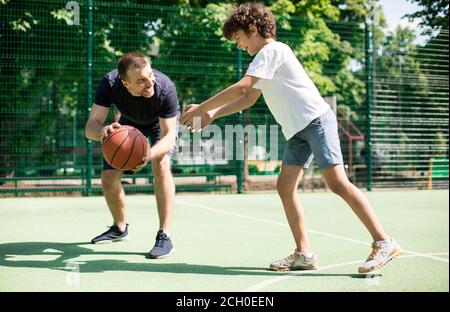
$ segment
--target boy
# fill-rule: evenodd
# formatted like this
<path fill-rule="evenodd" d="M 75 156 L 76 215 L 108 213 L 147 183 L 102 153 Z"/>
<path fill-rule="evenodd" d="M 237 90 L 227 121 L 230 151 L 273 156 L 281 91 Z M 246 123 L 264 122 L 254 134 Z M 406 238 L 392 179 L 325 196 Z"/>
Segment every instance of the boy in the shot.
<path fill-rule="evenodd" d="M 188 105 L 181 119 L 181 124 L 194 129 L 197 125 L 193 124 L 193 117 L 201 116 L 201 128 L 205 127 L 215 119 L 243 110 L 253 105 L 262 93 L 271 112 L 282 128 L 283 133 L 288 141 L 284 153 L 282 167 L 277 183 L 277 190 L 281 199 L 289 225 L 295 240 L 296 246 L 294 253 L 285 258 L 270 264 L 270 269 L 276 271 L 304 270 L 317 269 L 317 260 L 308 240 L 302 207 L 297 196 L 297 187 L 305 168 L 309 166 L 314 156 L 330 189 L 343 198 L 366 227 L 374 240 L 371 254 L 358 270 L 361 273 L 368 273 L 381 267 L 387 262 L 401 254 L 401 247 L 384 232 L 368 201 L 360 190 L 350 183 L 345 174 L 337 129 L 337 121 L 330 107 L 323 99 L 290 48 L 286 45 L 275 40 L 276 27 L 274 18 L 270 11 L 259 3 L 245 3 L 236 7 L 223 26 L 224 36 L 229 40 L 235 40 L 238 47 L 248 52 L 250 56 L 256 55 L 245 75 L 241 80 L 199 105 Z"/>

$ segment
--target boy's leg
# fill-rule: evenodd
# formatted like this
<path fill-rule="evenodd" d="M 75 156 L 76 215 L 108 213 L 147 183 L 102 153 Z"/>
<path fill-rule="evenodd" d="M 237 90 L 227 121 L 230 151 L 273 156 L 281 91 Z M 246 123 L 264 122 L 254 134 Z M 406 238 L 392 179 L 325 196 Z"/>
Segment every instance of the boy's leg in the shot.
<path fill-rule="evenodd" d="M 277 191 L 282 201 L 284 210 L 298 250 L 304 252 L 309 252 L 311 249 L 308 239 L 304 217 L 304 212 L 298 197 L 297 188 L 303 173 L 303 167 L 294 165 L 284 165 L 283 163 L 277 182 Z"/>
<path fill-rule="evenodd" d="M 368 230 L 374 241 L 384 240 L 388 240 L 389 236 L 385 233 L 369 202 L 362 192 L 348 180 L 343 166 L 341 164 L 322 169 L 322 173 L 330 189 L 335 193 L 344 199 Z"/>
<path fill-rule="evenodd" d="M 373 210 L 370 204 L 362 192 L 347 179 L 344 169 L 342 165 L 337 165 L 323 169 L 323 174 L 331 190 L 340 196 L 346 201 L 366 227 L 370 233 L 374 241 L 372 244 L 372 250 L 369 256 L 363 264 L 358 269 L 358 273 L 367 273 L 380 268 L 393 259 L 400 255 L 402 252 L 401 248 L 397 242 L 389 237 L 384 231 Z"/>
<path fill-rule="evenodd" d="M 311 248 L 308 240 L 304 216 L 304 212 L 297 195 L 297 187 L 303 173 L 303 167 L 298 165 L 287 165 L 283 164 L 280 175 L 277 182 L 277 191 L 282 201 L 287 219 L 295 240 L 296 246 L 297 247 L 293 254 L 270 264 L 270 269 L 276 271 L 307 270 L 313 270 L 317 269 L 317 261 L 315 255 L 311 252 Z"/>

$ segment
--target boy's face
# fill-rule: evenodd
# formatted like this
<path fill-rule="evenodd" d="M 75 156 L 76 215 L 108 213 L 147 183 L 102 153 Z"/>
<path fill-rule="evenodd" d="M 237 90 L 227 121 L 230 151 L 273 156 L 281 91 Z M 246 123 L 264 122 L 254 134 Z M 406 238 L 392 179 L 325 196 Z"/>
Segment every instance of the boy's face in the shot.
<path fill-rule="evenodd" d="M 234 39 L 238 47 L 239 48 L 245 51 L 251 56 L 252 56 L 259 52 L 259 51 L 262 47 L 259 43 L 259 37 L 261 37 L 255 29 L 250 28 L 250 31 L 248 35 L 244 30 L 238 30 L 234 35 Z"/>
<path fill-rule="evenodd" d="M 154 95 L 154 91 L 155 77 L 151 68 L 149 64 L 140 69 L 134 70 L 129 69 L 127 72 L 127 79 L 122 81 L 123 85 L 127 88 L 128 92 L 134 96 L 140 96 L 149 98 Z"/>

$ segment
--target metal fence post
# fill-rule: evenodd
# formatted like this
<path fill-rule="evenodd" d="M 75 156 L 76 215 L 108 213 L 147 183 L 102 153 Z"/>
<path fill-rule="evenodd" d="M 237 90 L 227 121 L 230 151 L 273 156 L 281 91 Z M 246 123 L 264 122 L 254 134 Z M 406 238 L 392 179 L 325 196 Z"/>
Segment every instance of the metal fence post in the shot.
<path fill-rule="evenodd" d="M 92 73 L 93 51 L 93 0 L 88 0 L 88 23 L 87 27 L 88 31 L 87 44 L 88 44 L 87 55 L 87 102 L 86 104 L 88 108 L 87 111 L 89 116 L 93 100 L 92 87 Z M 86 179 L 87 177 L 86 186 L 86 195 L 88 196 L 92 195 L 92 177 L 93 159 L 92 145 L 93 145 L 91 140 L 87 140 L 87 172 Z"/>
<path fill-rule="evenodd" d="M 243 180 L 244 160 L 237 160 L 237 193 L 239 194 L 243 193 Z M 237 78 L 239 81 L 242 77 L 242 50 L 238 48 L 237 51 Z M 243 111 L 239 112 L 237 117 L 238 119 L 238 124 L 244 126 L 243 115 Z M 244 144 L 244 142 L 241 143 Z"/>
<path fill-rule="evenodd" d="M 372 106 L 372 58 L 373 48 L 371 40 L 372 33 L 371 35 L 370 26 L 366 20 L 365 25 L 365 50 L 366 84 L 366 94 L 367 116 L 366 126 L 367 126 L 365 139 L 366 151 L 367 179 L 367 190 L 370 191 L 372 190 L 372 154 L 371 131 L 371 124 L 372 116 L 371 112 Z"/>

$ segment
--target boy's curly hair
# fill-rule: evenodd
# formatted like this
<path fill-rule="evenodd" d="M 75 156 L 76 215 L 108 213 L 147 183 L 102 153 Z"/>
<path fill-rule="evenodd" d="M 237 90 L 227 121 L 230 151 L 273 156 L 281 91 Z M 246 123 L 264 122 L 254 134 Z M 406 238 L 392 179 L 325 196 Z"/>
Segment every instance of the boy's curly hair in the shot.
<path fill-rule="evenodd" d="M 250 32 L 249 25 L 254 25 L 261 36 L 265 38 L 275 38 L 276 34 L 276 26 L 273 14 L 262 4 L 254 2 L 244 3 L 234 8 L 230 16 L 225 21 L 223 28 L 223 35 L 229 40 L 233 40 L 232 36 L 241 29 L 248 35 Z"/>

